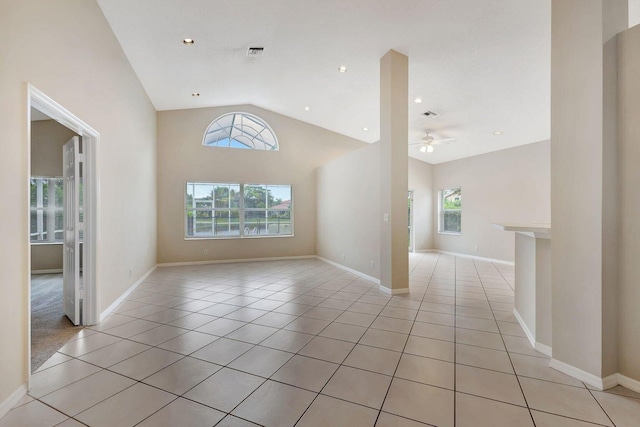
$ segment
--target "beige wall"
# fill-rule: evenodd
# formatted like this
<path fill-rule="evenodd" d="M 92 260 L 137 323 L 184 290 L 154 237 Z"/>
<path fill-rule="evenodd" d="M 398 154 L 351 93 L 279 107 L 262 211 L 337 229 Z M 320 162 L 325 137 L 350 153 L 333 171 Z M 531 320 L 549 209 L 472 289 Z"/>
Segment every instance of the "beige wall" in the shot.
<path fill-rule="evenodd" d="M 63 173 L 62 148 L 67 141 L 77 134 L 54 120 L 31 121 L 31 176 L 61 177 Z M 61 270 L 63 266 L 63 248 L 61 243 L 54 244 L 37 244 L 31 246 L 31 271 L 54 270 Z"/>
<path fill-rule="evenodd" d="M 408 174 L 409 190 L 414 190 L 413 218 L 414 216 L 414 237 L 415 241 L 414 248 L 415 251 L 433 249 L 433 236 L 434 232 L 433 225 L 433 203 L 434 199 L 433 194 L 433 165 L 413 158 L 409 158 L 408 169 Z"/>
<path fill-rule="evenodd" d="M 316 187 L 314 170 L 317 166 L 366 144 L 350 138 L 256 107 L 248 105 L 158 112 L 158 263 L 214 260 L 316 255 Z M 291 184 L 293 189 L 294 237 L 267 237 L 261 238 L 184 240 L 184 202 L 186 181 Z M 202 146 L 203 135 L 208 125 L 219 116 L 230 111 L 242 111 L 254 114 L 263 119 L 272 127 L 279 141 L 280 151 L 275 152 L 206 147 Z"/>
<path fill-rule="evenodd" d="M 618 92 L 619 132 L 619 166 L 618 170 L 619 188 L 619 232 L 618 237 L 619 249 L 618 290 L 618 363 L 619 373 L 640 381 L 640 326 L 640 287 L 637 282 L 640 275 L 640 219 L 637 214 L 640 210 L 640 194 L 637 187 L 640 182 L 640 169 L 638 165 L 640 161 L 640 115 L 640 25 L 620 34 L 619 43 L 619 88 Z"/>
<path fill-rule="evenodd" d="M 155 112 L 138 80 L 96 3 L 89 0 L 68 0 L 61 2 L 42 0 L 22 0 L 18 2 L 0 0 L 0 119 L 0 140 L 2 144 L 0 163 L 0 216 L 3 220 L 3 244 L 0 250 L 0 268 L 2 272 L 0 308 L 4 320 L 0 325 L 0 403 L 27 381 L 27 307 L 28 259 L 29 247 L 27 227 L 28 163 L 27 82 L 32 84 L 101 133 L 101 140 L 97 148 L 100 194 L 99 204 L 100 233 L 98 247 L 98 263 L 99 309 L 103 310 L 155 264 L 156 236 L 155 208 L 156 202 Z"/>
<path fill-rule="evenodd" d="M 514 262 L 514 235 L 495 228 L 492 223 L 508 222 L 513 223 L 550 223 L 550 145 L 549 140 L 518 147 L 440 164 L 434 166 L 433 203 L 434 245 L 436 249 Z M 438 192 L 445 188 L 462 187 L 462 231 L 460 235 L 438 234 Z"/>
<path fill-rule="evenodd" d="M 337 159 L 317 169 L 317 228 L 318 232 L 317 255 L 376 278 L 380 277 L 379 261 L 380 257 L 380 143 L 375 143 Z M 373 260 L 374 267 L 370 268 Z"/>

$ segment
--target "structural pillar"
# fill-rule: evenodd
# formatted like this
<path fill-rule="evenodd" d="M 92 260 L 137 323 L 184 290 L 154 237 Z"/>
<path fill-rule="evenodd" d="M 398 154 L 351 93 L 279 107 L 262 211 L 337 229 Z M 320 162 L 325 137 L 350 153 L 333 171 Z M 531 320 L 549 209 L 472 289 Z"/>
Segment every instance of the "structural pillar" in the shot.
<path fill-rule="evenodd" d="M 551 212 L 553 235 L 551 242 L 552 262 L 552 367 L 601 389 L 607 387 L 607 378 L 617 372 L 616 338 L 617 284 L 617 255 L 616 251 L 617 215 L 617 77 L 616 34 L 628 27 L 628 0 L 552 0 L 551 119 Z"/>
<path fill-rule="evenodd" d="M 381 208 L 380 217 L 380 271 L 381 289 L 394 294 L 409 293 L 408 235 L 408 207 L 407 203 L 408 181 L 408 57 L 391 49 L 380 60 L 380 166 L 381 170 L 380 195 Z"/>

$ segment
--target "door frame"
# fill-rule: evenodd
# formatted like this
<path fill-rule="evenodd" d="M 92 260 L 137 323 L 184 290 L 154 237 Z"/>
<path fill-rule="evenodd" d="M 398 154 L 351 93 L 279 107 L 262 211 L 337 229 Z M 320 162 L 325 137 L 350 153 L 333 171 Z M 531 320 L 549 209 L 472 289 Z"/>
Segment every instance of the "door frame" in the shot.
<path fill-rule="evenodd" d="M 83 286 L 84 290 L 83 301 L 83 325 L 93 325 L 99 323 L 97 273 L 98 267 L 97 260 L 99 236 L 99 220 L 97 208 L 99 204 L 97 161 L 98 144 L 100 139 L 100 134 L 94 129 L 75 115 L 31 84 L 27 83 L 27 101 L 26 106 L 27 128 L 27 162 L 26 167 L 28 180 L 31 175 L 31 107 L 35 108 L 81 136 L 85 142 L 85 161 L 83 173 L 85 196 L 83 207 L 84 230 L 83 235 Z M 27 323 L 28 331 L 27 362 L 30 384 L 31 378 L 31 248 L 29 243 L 27 254 Z M 30 242 L 30 207 L 29 186 L 27 186 L 26 208 L 27 228 L 26 232 L 27 242 Z"/>

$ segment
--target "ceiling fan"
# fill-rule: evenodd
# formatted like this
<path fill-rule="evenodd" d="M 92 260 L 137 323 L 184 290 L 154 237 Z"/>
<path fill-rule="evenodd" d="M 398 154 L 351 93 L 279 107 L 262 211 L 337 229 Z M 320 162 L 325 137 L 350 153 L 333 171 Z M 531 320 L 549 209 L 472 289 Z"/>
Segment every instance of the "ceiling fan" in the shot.
<path fill-rule="evenodd" d="M 427 152 L 428 153 L 432 153 L 434 150 L 434 145 L 443 144 L 448 144 L 455 140 L 455 138 L 445 138 L 437 139 L 433 137 L 429 131 L 427 131 L 425 136 L 419 142 L 408 144 L 411 145 L 420 145 L 419 151 L 423 153 Z"/>

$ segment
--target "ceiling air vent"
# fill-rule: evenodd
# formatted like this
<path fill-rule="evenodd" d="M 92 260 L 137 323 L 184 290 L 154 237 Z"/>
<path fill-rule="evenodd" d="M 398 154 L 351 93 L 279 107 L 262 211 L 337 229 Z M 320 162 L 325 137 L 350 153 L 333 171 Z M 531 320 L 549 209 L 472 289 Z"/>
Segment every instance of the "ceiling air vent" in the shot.
<path fill-rule="evenodd" d="M 424 115 L 431 118 L 438 117 L 439 115 L 440 114 L 430 111 L 428 111 L 422 114 Z"/>
<path fill-rule="evenodd" d="M 247 51 L 247 57 L 259 57 L 263 56 L 264 52 L 264 47 L 249 47 Z"/>

